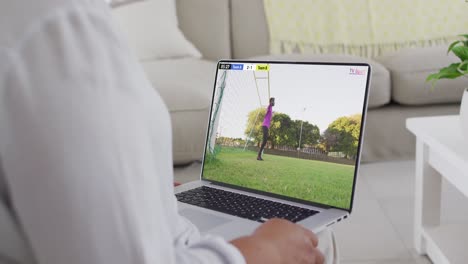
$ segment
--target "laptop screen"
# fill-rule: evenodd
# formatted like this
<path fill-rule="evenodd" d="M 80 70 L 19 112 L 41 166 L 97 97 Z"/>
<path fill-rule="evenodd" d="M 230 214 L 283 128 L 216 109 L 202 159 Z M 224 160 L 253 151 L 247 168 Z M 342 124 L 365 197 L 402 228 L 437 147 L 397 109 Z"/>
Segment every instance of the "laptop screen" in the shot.
<path fill-rule="evenodd" d="M 293 200 L 297 200 L 351 210 L 355 179 L 359 161 L 360 145 L 366 108 L 368 79 L 370 68 L 367 64 L 335 64 L 268 62 L 246 62 L 222 61 L 218 64 L 202 172 L 203 179 L 241 189 L 270 194 Z"/>

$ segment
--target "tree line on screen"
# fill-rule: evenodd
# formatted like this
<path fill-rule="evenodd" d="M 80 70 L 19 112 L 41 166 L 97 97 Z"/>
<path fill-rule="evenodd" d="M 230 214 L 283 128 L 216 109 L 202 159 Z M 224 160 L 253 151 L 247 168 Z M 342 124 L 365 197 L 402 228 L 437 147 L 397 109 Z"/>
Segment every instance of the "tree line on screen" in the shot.
<path fill-rule="evenodd" d="M 317 126 L 306 121 L 298 120 L 292 120 L 291 117 L 284 113 L 275 113 L 272 118 L 271 126 L 269 132 L 269 138 L 268 145 L 273 149 L 277 146 L 286 146 L 295 148 L 314 147 L 326 152 L 342 152 L 348 158 L 354 158 L 357 152 L 358 142 L 361 124 L 361 115 L 359 114 L 348 116 L 338 118 L 331 123 L 322 134 Z M 259 146 L 263 137 L 262 127 L 262 122 L 266 113 L 266 109 L 257 109 L 250 112 L 248 115 L 247 125 L 244 133 L 255 145 Z M 301 124 L 302 126 L 302 136 L 301 133 Z M 301 142 L 299 147 L 299 141 Z"/>

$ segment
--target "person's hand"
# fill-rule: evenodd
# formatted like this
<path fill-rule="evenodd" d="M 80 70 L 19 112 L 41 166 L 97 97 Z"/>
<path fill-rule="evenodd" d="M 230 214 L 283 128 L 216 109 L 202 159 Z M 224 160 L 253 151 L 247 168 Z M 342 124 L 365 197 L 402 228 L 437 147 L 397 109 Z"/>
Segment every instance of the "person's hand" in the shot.
<path fill-rule="evenodd" d="M 302 264 L 324 264 L 324 258 L 321 252 L 317 249 L 318 239 L 314 233 L 300 226 L 285 220 L 277 219 L 272 219 L 257 228 L 251 236 L 243 237 L 230 242 L 239 249 L 246 259 L 247 263 L 260 263 L 283 264 L 295 263 Z"/>

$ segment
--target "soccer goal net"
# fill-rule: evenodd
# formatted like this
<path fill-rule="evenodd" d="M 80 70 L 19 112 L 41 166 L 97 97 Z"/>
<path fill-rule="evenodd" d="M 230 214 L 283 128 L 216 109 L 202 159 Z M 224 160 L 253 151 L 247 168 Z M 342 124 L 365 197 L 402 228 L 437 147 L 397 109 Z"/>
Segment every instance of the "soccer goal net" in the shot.
<path fill-rule="evenodd" d="M 217 77 L 216 84 L 216 91 L 214 97 L 214 102 L 211 115 L 208 146 L 207 150 L 211 153 L 215 153 L 216 149 L 224 145 L 242 148 L 245 149 L 248 145 L 252 143 L 252 132 L 255 126 L 260 126 L 263 119 L 260 111 L 268 106 L 270 97 L 272 96 L 270 88 L 270 76 L 269 71 L 250 71 L 220 70 Z"/>

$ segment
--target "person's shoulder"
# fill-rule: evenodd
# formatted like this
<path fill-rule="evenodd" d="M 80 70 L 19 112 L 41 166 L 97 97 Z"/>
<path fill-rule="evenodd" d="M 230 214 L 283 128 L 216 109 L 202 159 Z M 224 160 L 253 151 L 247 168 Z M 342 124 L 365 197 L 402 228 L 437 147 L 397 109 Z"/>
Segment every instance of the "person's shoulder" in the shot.
<path fill-rule="evenodd" d="M 67 12 L 78 12 L 78 10 L 88 10 L 91 12 L 101 9 L 95 7 L 106 7 L 107 3 L 103 0 L 26 0 L 15 0 L 11 1 L 0 1 L 0 49 L 11 49 L 18 45 L 25 36 L 36 28 L 40 28 L 40 25 L 60 15 L 60 13 Z"/>
<path fill-rule="evenodd" d="M 9 1 L 0 1 L 0 83 L 11 72 L 14 67 L 23 67 L 20 65 L 29 65 L 32 59 L 47 59 L 40 56 L 31 56 L 31 52 L 37 53 L 44 49 L 64 50 L 57 47 L 76 46 L 80 43 L 87 43 L 86 46 L 97 45 L 99 38 L 108 40 L 108 43 L 118 43 L 118 37 L 112 25 L 111 16 L 107 3 L 103 0 L 13 0 Z M 48 55 L 59 54 L 52 50 Z M 5 88 L 5 87 L 0 87 L 0 95 Z"/>

